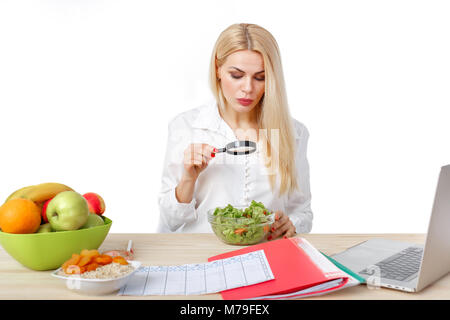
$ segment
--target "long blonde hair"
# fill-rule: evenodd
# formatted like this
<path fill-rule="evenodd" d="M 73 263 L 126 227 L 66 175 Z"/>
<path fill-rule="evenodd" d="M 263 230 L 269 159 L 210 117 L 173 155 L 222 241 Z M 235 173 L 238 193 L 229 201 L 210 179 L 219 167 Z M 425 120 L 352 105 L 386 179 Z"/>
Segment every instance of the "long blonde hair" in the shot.
<path fill-rule="evenodd" d="M 287 192 L 291 192 L 298 188 L 298 184 L 295 163 L 295 139 L 292 119 L 289 111 L 282 67 L 278 44 L 272 35 L 266 30 L 258 25 L 241 23 L 231 25 L 221 33 L 214 46 L 210 66 L 210 83 L 212 91 L 220 108 L 225 108 L 226 103 L 217 74 L 218 68 L 223 65 L 227 57 L 234 52 L 242 50 L 250 50 L 260 53 L 263 57 L 265 73 L 265 92 L 257 107 L 258 123 L 259 130 L 263 133 L 260 137 L 263 142 L 266 167 L 276 174 L 269 174 L 269 178 L 273 191 L 275 187 L 277 177 L 279 177 L 280 187 L 280 195 Z"/>

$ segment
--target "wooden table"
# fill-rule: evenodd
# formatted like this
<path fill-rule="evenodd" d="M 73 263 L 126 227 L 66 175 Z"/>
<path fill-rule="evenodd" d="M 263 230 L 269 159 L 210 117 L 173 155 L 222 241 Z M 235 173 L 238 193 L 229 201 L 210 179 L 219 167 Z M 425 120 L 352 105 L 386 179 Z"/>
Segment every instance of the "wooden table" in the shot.
<path fill-rule="evenodd" d="M 173 265 L 206 262 L 207 258 L 218 254 L 238 249 L 239 247 L 224 244 L 218 240 L 214 234 L 109 234 L 100 248 L 100 251 L 114 249 L 126 248 L 129 239 L 133 240 L 135 255 L 135 259 L 141 261 L 145 265 Z M 51 271 L 35 271 L 28 269 L 17 262 L 12 258 L 0 246 L 0 299 L 22 299 L 26 300 L 35 299 L 70 299 L 74 300 L 83 299 L 177 299 L 221 299 L 221 294 L 212 294 L 193 296 L 122 296 L 112 295 L 96 297 L 80 295 L 67 289 L 64 282 L 51 276 Z M 450 299 L 450 273 L 419 293 L 405 293 L 385 288 L 369 289 L 365 284 L 318 297 L 312 297 L 307 299 L 430 299 Z M 312 243 L 316 248 L 329 255 L 336 253 L 367 239 L 378 237 L 406 241 L 420 244 L 425 242 L 425 235 L 421 234 L 307 234 L 302 236 Z"/>

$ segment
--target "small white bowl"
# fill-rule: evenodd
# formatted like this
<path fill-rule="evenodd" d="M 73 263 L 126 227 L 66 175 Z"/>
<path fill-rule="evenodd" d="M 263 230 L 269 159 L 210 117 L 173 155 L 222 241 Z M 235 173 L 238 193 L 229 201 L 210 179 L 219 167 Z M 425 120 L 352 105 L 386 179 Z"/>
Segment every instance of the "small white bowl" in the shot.
<path fill-rule="evenodd" d="M 90 295 L 106 295 L 118 290 L 126 284 L 132 275 L 140 268 L 141 262 L 137 261 L 128 261 L 134 269 L 133 271 L 123 276 L 118 278 L 108 279 L 86 279 L 78 277 L 70 276 L 59 275 L 58 272 L 62 269 L 59 268 L 50 274 L 57 278 L 64 280 L 68 289 L 81 294 Z"/>

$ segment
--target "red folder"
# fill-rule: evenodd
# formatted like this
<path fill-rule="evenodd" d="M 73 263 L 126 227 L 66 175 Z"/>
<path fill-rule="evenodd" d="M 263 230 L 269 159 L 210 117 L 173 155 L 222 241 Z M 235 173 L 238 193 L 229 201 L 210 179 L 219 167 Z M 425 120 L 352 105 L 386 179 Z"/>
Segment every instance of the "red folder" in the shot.
<path fill-rule="evenodd" d="M 211 257 L 207 261 L 212 261 L 226 258 L 263 249 L 270 266 L 275 279 L 265 282 L 253 285 L 227 290 L 221 292 L 223 299 L 230 300 L 246 299 L 267 296 L 287 294 L 302 290 L 337 279 L 343 279 L 340 283 L 334 287 L 328 288 L 314 292 L 302 293 L 291 297 L 299 297 L 307 295 L 315 295 L 338 289 L 344 286 L 348 280 L 348 275 L 337 268 L 331 272 L 327 272 L 311 256 L 311 252 L 306 252 L 299 247 L 299 242 L 307 240 L 297 238 L 275 240 L 233 251 Z"/>

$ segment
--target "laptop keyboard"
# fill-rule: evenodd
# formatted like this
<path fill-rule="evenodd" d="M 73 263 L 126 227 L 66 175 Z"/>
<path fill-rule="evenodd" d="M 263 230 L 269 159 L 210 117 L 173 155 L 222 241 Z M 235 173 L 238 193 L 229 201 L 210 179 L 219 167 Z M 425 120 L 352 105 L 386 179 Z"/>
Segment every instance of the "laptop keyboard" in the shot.
<path fill-rule="evenodd" d="M 422 248 L 412 247 L 408 247 L 400 252 L 386 259 L 375 264 L 375 266 L 379 268 L 381 278 L 391 279 L 393 280 L 402 281 L 406 279 L 419 271 L 423 250 Z M 360 274 L 367 275 L 379 275 L 375 273 L 376 268 L 370 267 L 359 272 Z"/>

